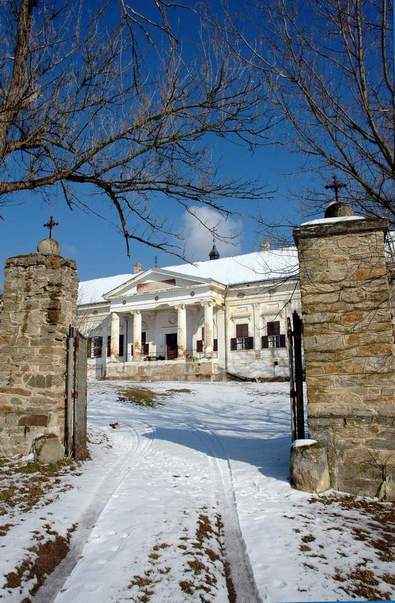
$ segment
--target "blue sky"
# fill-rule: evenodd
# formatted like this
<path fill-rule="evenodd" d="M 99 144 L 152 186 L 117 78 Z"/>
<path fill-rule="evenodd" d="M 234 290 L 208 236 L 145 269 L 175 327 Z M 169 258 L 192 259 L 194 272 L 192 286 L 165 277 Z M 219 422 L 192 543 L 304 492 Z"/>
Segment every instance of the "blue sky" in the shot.
<path fill-rule="evenodd" d="M 71 212 L 62 200 L 49 192 L 44 200 L 39 193 L 27 193 L 16 197 L 13 205 L 0 209 L 4 219 L 0 221 L 0 265 L 4 264 L 6 257 L 33 252 L 39 240 L 45 237 L 46 230 L 42 227 L 52 213 L 60 225 L 55 231 L 55 237 L 60 241 L 63 255 L 77 260 L 80 276 L 83 280 L 102 276 L 129 272 L 133 263 L 139 260 L 146 268 L 155 264 L 155 255 L 159 266 L 180 263 L 179 259 L 132 241 L 131 258 L 127 257 L 124 241 L 119 231 L 114 211 L 105 200 L 100 203 L 103 219 L 76 208 Z M 260 215 L 268 222 L 290 222 L 297 224 L 302 220 L 303 212 L 292 196 L 302 191 L 310 178 L 297 173 L 300 166 L 296 157 L 283 148 L 267 147 L 259 149 L 253 154 L 243 148 L 222 141 L 217 151 L 222 157 L 220 163 L 220 173 L 226 176 L 255 179 L 274 192 L 269 199 L 263 199 L 259 202 L 233 200 L 228 205 L 234 211 L 240 230 L 240 252 L 245 253 L 258 250 L 260 239 L 268 237 L 268 233 L 263 231 L 255 219 Z M 184 212 L 169 201 L 167 208 L 167 220 L 182 232 L 184 224 Z M 210 249 L 202 250 L 201 257 L 191 259 L 206 259 Z M 188 254 L 188 240 L 184 246 Z M 196 229 L 202 229 L 196 222 Z M 274 240 L 277 233 L 273 231 Z"/>
<path fill-rule="evenodd" d="M 132 263 L 139 261 L 146 267 L 153 266 L 157 257 L 158 266 L 179 263 L 179 259 L 132 241 L 131 258 L 127 257 L 124 241 L 118 227 L 116 215 L 109 203 L 105 199 L 95 196 L 95 203 L 102 218 L 84 212 L 77 208 L 72 211 L 65 205 L 63 198 L 58 197 L 55 190 L 48 189 L 44 198 L 38 193 L 24 193 L 14 197 L 10 205 L 0 208 L 0 255 L 0 265 L 4 264 L 6 257 L 33 252 L 36 248 L 37 242 L 46 236 L 43 225 L 51 214 L 60 224 L 54 235 L 60 241 L 63 255 L 77 260 L 81 280 L 102 276 L 130 272 Z M 231 201 L 228 206 L 236 215 L 234 224 L 240 232 L 239 241 L 235 251 L 247 253 L 258 249 L 261 238 L 272 238 L 257 223 L 256 218 L 262 216 L 266 222 L 291 222 L 297 225 L 304 216 L 303 210 L 294 199 L 294 195 L 301 194 L 304 189 L 309 187 L 311 177 L 304 174 L 302 160 L 288 151 L 286 147 L 267 146 L 259 148 L 252 154 L 247 148 L 219 139 L 212 141 L 212 153 L 219 168 L 219 174 L 225 177 L 253 180 L 273 192 L 270 199 L 263 199 L 259 202 Z M 166 218 L 172 229 L 183 234 L 185 223 L 183 211 L 170 201 L 166 206 Z M 206 249 L 188 249 L 188 241 L 185 241 L 185 253 L 191 259 L 206 259 L 209 252 L 209 241 Z M 86 194 L 87 202 L 91 193 L 87 189 Z M 277 233 L 273 230 L 273 243 L 275 238 Z M 232 250 L 228 248 L 226 254 L 230 254 Z M 202 228 L 196 222 L 196 229 Z"/>

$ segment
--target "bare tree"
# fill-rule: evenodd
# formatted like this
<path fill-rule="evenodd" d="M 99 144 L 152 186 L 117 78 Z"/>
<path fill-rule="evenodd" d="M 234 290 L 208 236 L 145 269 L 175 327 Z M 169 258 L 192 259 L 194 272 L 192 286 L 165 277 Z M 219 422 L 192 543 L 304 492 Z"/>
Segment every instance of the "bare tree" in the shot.
<path fill-rule="evenodd" d="M 394 183 L 395 169 L 395 103 L 394 80 L 393 5 L 391 0 L 268 0 L 264 2 L 255 2 L 254 9 L 250 8 L 251 21 L 247 23 L 229 10 L 226 39 L 238 57 L 263 77 L 273 103 L 273 110 L 282 122 L 277 132 L 277 140 L 290 145 L 309 159 L 308 166 L 311 170 L 321 172 L 327 179 L 337 172 L 347 186 L 345 194 L 357 209 L 375 216 L 387 216 L 393 223 L 395 216 Z M 321 204 L 328 195 L 320 193 Z"/>
<path fill-rule="evenodd" d="M 22 191 L 38 191 L 45 196 L 55 189 L 61 191 L 69 207 L 79 206 L 97 213 L 97 193 L 104 194 L 118 215 L 121 230 L 128 244 L 131 239 L 175 253 L 181 253 L 176 241 L 177 235 L 166 226 L 167 203 L 173 201 L 188 210 L 191 204 L 205 205 L 227 212 L 224 202 L 227 198 L 254 199 L 262 196 L 262 191 L 251 183 L 219 178 L 209 146 L 214 137 L 228 137 L 251 144 L 262 136 L 269 123 L 262 124 L 263 89 L 260 82 L 220 42 L 191 6 L 164 0 L 146 0 L 143 13 L 138 11 L 135 2 L 111 0 L 96 12 L 91 13 L 89 1 L 21 0 L 3 0 L 0 8 L 0 204 L 6 204 Z M 187 43 L 178 37 L 187 10 L 199 32 L 195 39 Z"/>

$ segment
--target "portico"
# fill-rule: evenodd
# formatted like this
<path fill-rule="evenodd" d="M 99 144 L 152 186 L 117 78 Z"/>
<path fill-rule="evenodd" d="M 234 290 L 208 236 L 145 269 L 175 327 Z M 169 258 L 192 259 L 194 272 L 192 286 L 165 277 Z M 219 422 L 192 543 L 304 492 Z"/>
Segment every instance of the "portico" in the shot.
<path fill-rule="evenodd" d="M 169 361 L 185 359 L 208 357 L 215 355 L 213 348 L 214 337 L 217 333 L 217 326 L 213 316 L 222 308 L 212 300 L 204 303 L 184 303 L 173 305 L 164 305 L 160 308 L 156 309 L 135 310 L 131 312 L 112 312 L 107 320 L 103 321 L 103 337 L 101 358 L 105 357 L 104 344 L 108 336 L 107 349 L 111 349 L 107 362 Z"/>

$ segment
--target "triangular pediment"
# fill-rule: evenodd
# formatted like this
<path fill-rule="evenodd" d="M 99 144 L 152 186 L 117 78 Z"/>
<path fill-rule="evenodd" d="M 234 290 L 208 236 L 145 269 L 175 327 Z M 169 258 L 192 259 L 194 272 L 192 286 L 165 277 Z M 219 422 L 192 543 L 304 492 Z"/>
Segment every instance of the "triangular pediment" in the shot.
<path fill-rule="evenodd" d="M 106 300 L 112 300 L 116 298 L 155 292 L 159 291 L 170 290 L 174 288 L 184 288 L 208 284 L 212 282 L 212 279 L 207 279 L 162 269 L 158 268 L 153 268 L 132 276 L 130 279 L 119 286 L 105 293 L 103 296 Z"/>

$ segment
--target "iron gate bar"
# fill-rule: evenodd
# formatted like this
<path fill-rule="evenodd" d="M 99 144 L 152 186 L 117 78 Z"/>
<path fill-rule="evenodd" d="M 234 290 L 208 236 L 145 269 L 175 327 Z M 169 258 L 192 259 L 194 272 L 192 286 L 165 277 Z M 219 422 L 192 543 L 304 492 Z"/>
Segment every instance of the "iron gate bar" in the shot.
<path fill-rule="evenodd" d="M 297 421 L 297 439 L 305 439 L 304 414 L 303 380 L 302 340 L 302 334 L 303 324 L 298 313 L 294 310 L 293 315 L 293 330 L 294 338 L 295 360 L 295 374 L 296 396 L 297 411 L 296 415 Z"/>
<path fill-rule="evenodd" d="M 295 386 L 294 363 L 294 355 L 293 334 L 292 330 L 291 321 L 289 317 L 287 319 L 287 330 L 288 342 L 289 362 L 290 384 L 290 402 L 291 424 L 291 430 L 292 442 L 295 441 L 297 429 L 296 428 L 296 393 Z"/>
<path fill-rule="evenodd" d="M 289 346 L 289 362 L 290 384 L 291 427 L 292 441 L 305 438 L 304 419 L 303 379 L 302 335 L 303 331 L 303 323 L 298 313 L 294 311 L 291 319 L 287 317 L 287 331 Z"/>

